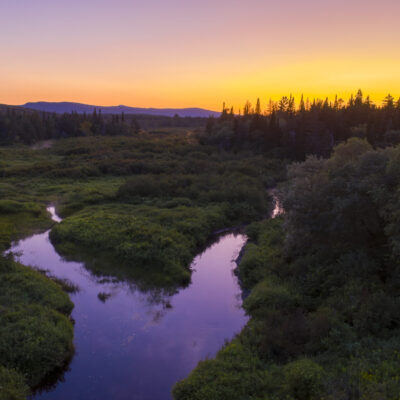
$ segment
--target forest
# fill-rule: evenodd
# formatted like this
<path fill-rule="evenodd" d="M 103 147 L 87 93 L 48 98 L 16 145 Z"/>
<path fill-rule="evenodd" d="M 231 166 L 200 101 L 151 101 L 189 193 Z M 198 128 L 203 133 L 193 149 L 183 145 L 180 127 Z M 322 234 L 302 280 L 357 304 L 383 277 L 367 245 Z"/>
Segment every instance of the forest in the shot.
<path fill-rule="evenodd" d="M 164 129 L 184 127 L 189 128 L 196 128 L 204 126 L 204 118 L 182 117 L 177 116 L 171 117 L 157 116 L 157 115 L 107 114 L 102 115 L 101 111 L 94 108 L 92 114 L 80 114 L 76 112 L 59 114 L 55 113 L 43 112 L 15 106 L 0 105 L 0 144 L 7 145 L 15 143 L 32 144 L 39 141 L 72 137 L 91 136 L 130 136 L 138 133 L 140 129 L 155 129 L 160 128 Z"/>
<path fill-rule="evenodd" d="M 353 96 L 346 102 L 336 96 L 334 101 L 315 99 L 311 102 L 302 96 L 297 106 L 293 96 L 285 97 L 276 102 L 270 100 L 266 110 L 262 110 L 259 98 L 254 107 L 247 101 L 242 110 L 236 115 L 233 108 L 229 109 L 224 106 L 220 119 L 210 118 L 207 122 L 205 131 L 200 139 L 201 143 L 210 144 L 217 144 L 222 147 L 234 151 L 240 151 L 244 149 L 258 150 L 279 157 L 299 161 L 304 161 L 305 157 L 311 154 L 322 157 L 328 157 L 331 153 L 334 146 L 351 137 L 358 137 L 367 140 L 371 145 L 379 147 L 398 144 L 400 140 L 400 99 L 396 100 L 389 94 L 383 99 L 381 107 L 372 103 L 368 96 L 364 98 L 362 90 L 358 90 L 357 94 Z"/>
<path fill-rule="evenodd" d="M 0 251 L 0 399 L 25 399 L 74 356 L 71 286 L 51 276 L 18 263 L 13 255 L 4 253 L 14 241 L 51 228 L 50 241 L 64 258 L 82 261 L 93 274 L 132 282 L 146 290 L 158 288 L 174 293 L 191 284 L 190 262 L 216 231 L 239 227 L 249 237 L 236 268 L 243 295 L 243 306 L 249 319 L 243 330 L 212 359 L 201 361 L 187 378 L 175 384 L 172 397 L 177 400 L 279 399 L 298 400 L 397 399 L 400 391 L 400 325 L 399 204 L 400 184 L 400 101 L 388 95 L 380 106 L 375 105 L 360 91 L 345 104 L 343 100 L 300 100 L 298 106 L 290 95 L 262 110 L 258 100 L 254 108 L 248 102 L 240 113 L 224 106 L 220 118 L 168 118 L 91 114 L 50 114 L 4 106 L 0 108 Z M 45 210 L 52 203 L 64 220 L 56 225 Z M 284 211 L 277 218 L 270 218 L 275 197 Z"/>

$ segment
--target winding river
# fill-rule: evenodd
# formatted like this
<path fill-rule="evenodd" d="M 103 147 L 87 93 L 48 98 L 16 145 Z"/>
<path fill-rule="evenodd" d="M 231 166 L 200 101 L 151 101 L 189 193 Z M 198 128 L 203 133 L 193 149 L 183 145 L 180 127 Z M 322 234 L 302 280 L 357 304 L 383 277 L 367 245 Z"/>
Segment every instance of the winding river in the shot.
<path fill-rule="evenodd" d="M 248 321 L 242 308 L 241 291 L 236 277 L 233 273 L 236 258 L 246 239 L 243 235 L 227 234 L 221 237 L 195 258 L 192 265 L 192 284 L 171 296 L 156 291 L 143 293 L 133 282 L 117 282 L 111 279 L 102 279 L 91 274 L 82 263 L 66 261 L 55 250 L 49 240 L 49 231 L 29 237 L 14 244 L 11 249 L 21 263 L 47 270 L 50 275 L 68 280 L 79 287 L 79 291 L 70 295 L 75 305 L 72 316 L 75 321 L 75 342 L 76 352 L 68 368 L 53 386 L 36 393 L 32 399 L 71 400 L 166 400 L 171 399 L 171 390 L 175 382 L 187 376 L 200 360 L 213 357 L 227 339 L 231 339 Z M 61 222 L 53 207 L 49 207 L 53 220 Z"/>

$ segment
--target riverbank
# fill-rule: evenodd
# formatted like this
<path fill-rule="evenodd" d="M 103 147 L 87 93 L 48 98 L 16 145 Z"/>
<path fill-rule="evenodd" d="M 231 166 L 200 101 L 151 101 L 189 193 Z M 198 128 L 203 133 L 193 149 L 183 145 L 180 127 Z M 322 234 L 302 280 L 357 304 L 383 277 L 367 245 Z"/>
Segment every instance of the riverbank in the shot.
<path fill-rule="evenodd" d="M 229 153 L 212 146 L 205 146 L 177 133 L 162 134 L 146 132 L 134 137 L 99 137 L 56 140 L 50 148 L 31 149 L 25 146 L 0 147 L 0 174 L 2 178 L 0 185 L 0 202 L 13 202 L 11 206 L 20 207 L 19 203 L 31 203 L 38 207 L 39 215 L 7 211 L 3 221 L 7 221 L 5 243 L 27 236 L 36 229 L 44 232 L 52 223 L 45 214 L 43 204 L 53 202 L 65 220 L 54 228 L 53 241 L 66 259 L 80 260 L 82 246 L 85 250 L 84 259 L 95 281 L 105 279 L 104 287 L 95 294 L 94 299 L 106 307 L 113 302 L 113 285 L 123 282 L 135 290 L 142 290 L 158 298 L 160 293 L 168 296 L 189 283 L 192 275 L 189 265 L 192 259 L 208 241 L 213 232 L 224 227 L 249 222 L 264 214 L 269 206 L 269 199 L 264 189 L 266 181 L 271 182 L 281 175 L 283 162 L 245 153 Z M 21 230 L 12 230 L 21 219 Z M 81 294 L 73 293 L 71 299 Z"/>
<path fill-rule="evenodd" d="M 194 259 L 191 266 L 192 280 L 189 286 L 172 294 L 160 289 L 144 290 L 136 286 L 134 282 L 109 279 L 91 274 L 82 263 L 64 260 L 58 256 L 48 239 L 49 231 L 21 241 L 13 250 L 22 254 L 20 260 L 26 264 L 35 264 L 48 271 L 52 275 L 72 282 L 81 289 L 70 296 L 75 305 L 72 315 L 75 321 L 75 343 L 77 350 L 69 369 L 61 374 L 62 381 L 37 393 L 35 399 L 75 398 L 77 393 L 86 399 L 106 400 L 117 397 L 127 399 L 133 396 L 164 400 L 169 398 L 172 385 L 190 372 L 202 358 L 214 356 L 226 339 L 234 336 L 245 324 L 247 319 L 241 306 L 240 288 L 233 272 L 236 265 L 233 261 L 247 238 L 239 234 L 226 234 L 219 237 Z M 113 376 L 113 380 L 101 378 Z"/>
<path fill-rule="evenodd" d="M 265 366 L 256 349 L 260 344 L 257 340 L 258 323 L 255 322 L 253 311 L 257 314 L 270 307 L 275 308 L 279 301 L 285 301 L 282 296 L 289 298 L 289 292 L 285 293 L 286 289 L 275 284 L 266 286 L 262 283 L 268 273 L 266 267 L 279 268 L 279 261 L 282 256 L 283 233 L 281 227 L 282 219 L 272 212 L 274 218 L 251 224 L 246 228 L 248 239 L 247 243 L 241 250 L 237 258 L 237 266 L 235 273 L 240 281 L 242 292 L 245 293 L 244 308 L 251 319 L 239 334 L 219 351 L 215 359 L 201 361 L 188 377 L 176 384 L 173 390 L 174 400 L 205 400 L 210 398 L 223 399 L 257 398 L 267 392 L 269 383 L 265 378 Z M 278 378 L 271 376 L 271 380 Z"/>
<path fill-rule="evenodd" d="M 400 322 L 398 316 L 399 299 L 398 222 L 399 199 L 398 195 L 399 147 L 375 150 L 365 141 L 354 139 L 336 148 L 331 158 L 326 160 L 311 157 L 304 162 L 289 166 L 288 181 L 280 189 L 279 195 L 284 205 L 285 215 L 272 220 L 251 224 L 247 229 L 249 241 L 237 271 L 242 283 L 250 292 L 243 305 L 250 320 L 240 334 L 220 351 L 215 359 L 201 362 L 189 376 L 174 387 L 175 400 L 241 399 L 302 400 L 346 400 L 350 398 L 397 400 L 400 389 L 400 359 L 398 355 Z"/>
<path fill-rule="evenodd" d="M 11 241 L 21 237 L 26 237 L 33 233 L 48 228 L 52 223 L 47 214 L 40 204 L 5 201 L 1 202 L 0 222 L 2 233 L 0 265 L 0 400 L 7 400 L 13 399 L 20 400 L 25 399 L 29 393 L 57 368 L 61 368 L 73 354 L 73 325 L 69 318 L 73 305 L 68 296 L 57 283 L 51 281 L 41 274 L 13 260 L 11 256 L 6 256 L 3 251 L 11 245 Z"/>

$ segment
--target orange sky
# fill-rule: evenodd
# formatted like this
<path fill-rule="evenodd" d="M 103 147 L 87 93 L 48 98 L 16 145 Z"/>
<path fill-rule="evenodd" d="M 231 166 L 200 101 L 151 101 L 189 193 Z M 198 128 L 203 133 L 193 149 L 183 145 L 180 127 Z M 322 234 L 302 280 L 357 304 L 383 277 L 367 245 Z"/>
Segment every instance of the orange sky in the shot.
<path fill-rule="evenodd" d="M 396 97 L 400 96 L 400 43 L 396 34 L 400 12 L 400 0 L 363 1 L 289 0 L 274 1 L 264 0 L 205 0 L 201 1 L 179 0 L 115 1 L 95 0 L 30 0 L 0 1 L 0 103 L 20 104 L 30 101 L 75 101 L 100 105 L 124 105 L 150 107 L 186 107 L 195 106 L 219 110 L 223 101 L 238 108 L 248 99 L 253 102 L 259 96 L 265 106 L 269 97 L 276 99 L 291 92 L 297 97 L 302 93 L 311 98 L 339 95 L 346 98 L 360 87 L 378 103 L 389 91 Z"/>

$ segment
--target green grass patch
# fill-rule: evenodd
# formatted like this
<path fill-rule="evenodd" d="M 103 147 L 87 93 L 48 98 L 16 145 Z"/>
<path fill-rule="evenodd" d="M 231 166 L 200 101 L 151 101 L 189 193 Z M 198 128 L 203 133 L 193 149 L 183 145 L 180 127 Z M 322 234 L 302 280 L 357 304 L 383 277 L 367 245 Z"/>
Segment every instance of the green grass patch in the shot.
<path fill-rule="evenodd" d="M 73 335 L 73 328 L 68 316 L 72 310 L 73 305 L 68 296 L 58 285 L 39 273 L 13 261 L 8 258 L 0 257 L 0 365 L 8 370 L 16 370 L 24 376 L 27 384 L 31 387 L 38 385 L 42 380 L 56 368 L 60 368 L 73 351 L 72 339 Z"/>
<path fill-rule="evenodd" d="M 12 241 L 25 237 L 36 232 L 42 231 L 50 228 L 52 224 L 51 220 L 45 209 L 44 205 L 30 202 L 19 202 L 11 200 L 0 200 L 0 251 L 7 249 L 10 245 Z"/>
<path fill-rule="evenodd" d="M 89 207 L 67 218 L 61 223 L 55 226 L 51 232 L 51 240 L 63 254 L 78 256 L 83 252 L 78 250 L 88 248 L 95 252 L 99 251 L 108 255 L 108 259 L 114 258 L 104 273 L 118 276 L 122 273 L 127 277 L 148 276 L 150 281 L 157 277 L 155 282 L 164 281 L 166 285 L 174 283 L 183 284 L 190 280 L 190 273 L 188 266 L 193 257 L 201 246 L 205 245 L 211 233 L 218 228 L 225 226 L 228 222 L 221 206 L 212 206 L 205 208 L 180 206 L 173 208 L 161 208 L 152 206 L 121 204 L 106 205 Z M 99 268 L 97 272 L 101 273 L 100 264 L 96 264 Z"/>
<path fill-rule="evenodd" d="M 25 400 L 29 393 L 29 389 L 22 374 L 14 370 L 8 369 L 0 365 L 0 400 Z"/>

